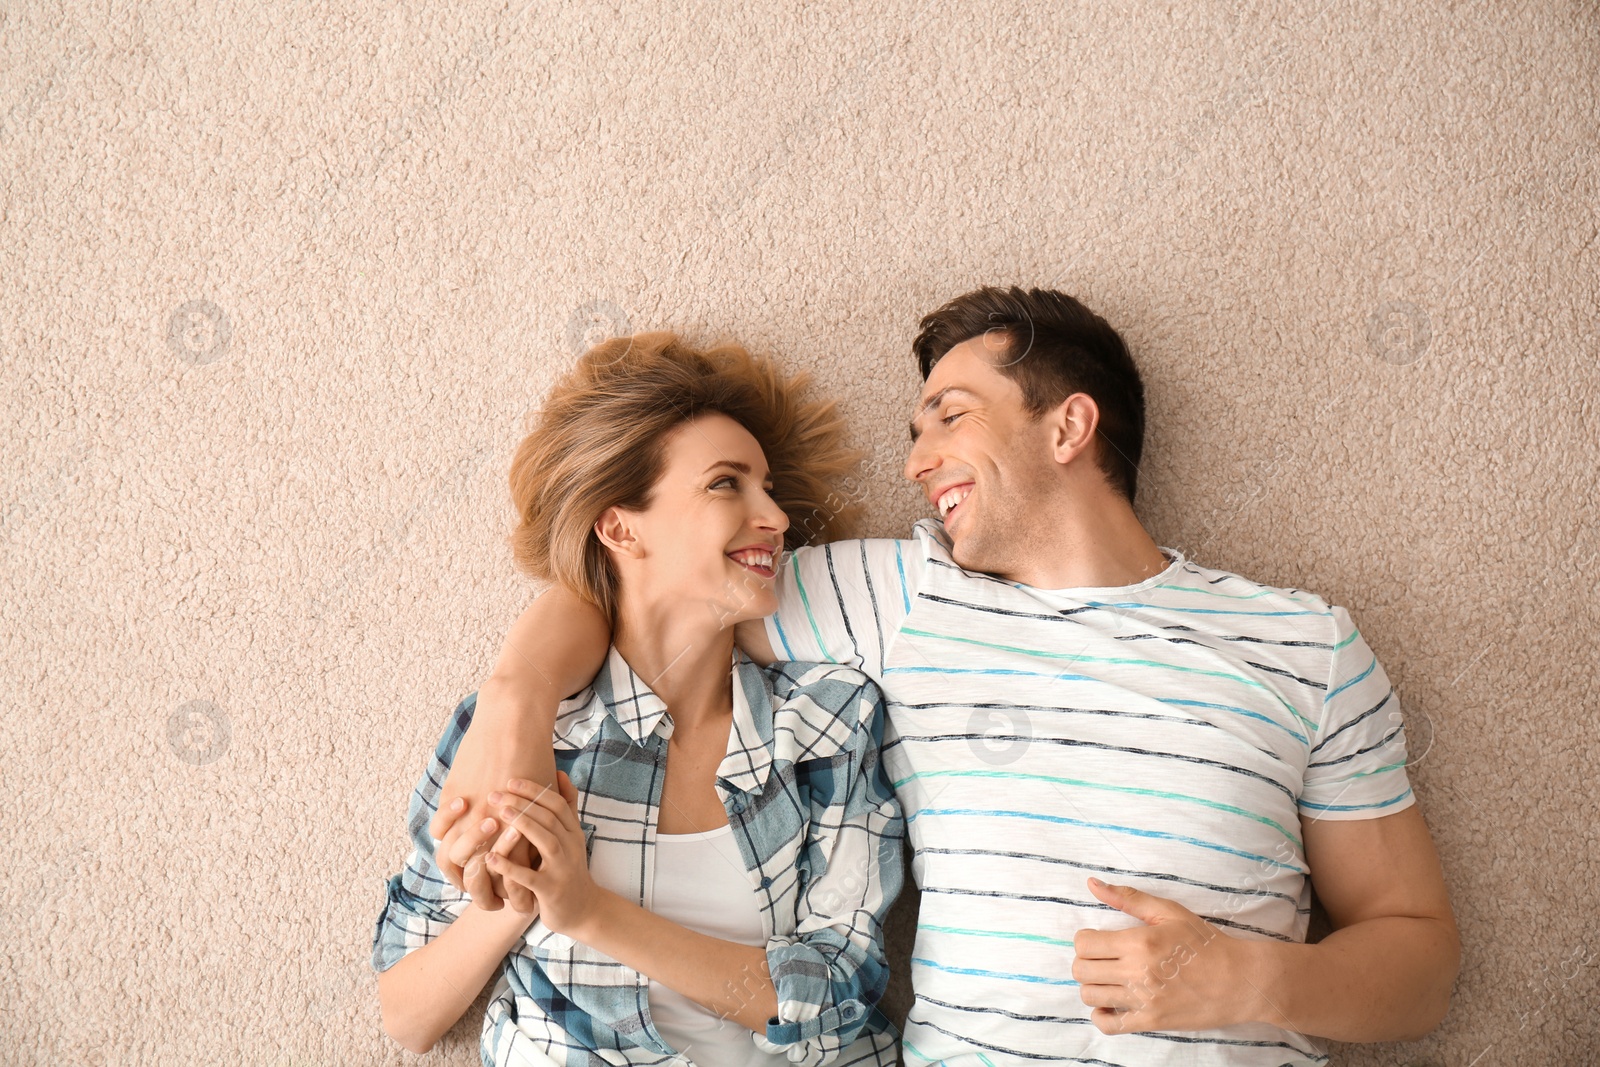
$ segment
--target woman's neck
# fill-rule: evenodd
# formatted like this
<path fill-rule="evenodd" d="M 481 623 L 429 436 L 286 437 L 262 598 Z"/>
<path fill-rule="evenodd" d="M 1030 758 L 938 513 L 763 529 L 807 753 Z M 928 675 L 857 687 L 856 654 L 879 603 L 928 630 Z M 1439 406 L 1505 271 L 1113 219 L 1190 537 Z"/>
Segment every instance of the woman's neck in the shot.
<path fill-rule="evenodd" d="M 733 627 L 720 625 L 708 608 L 703 619 L 697 605 L 651 605 L 623 599 L 619 605 L 612 642 L 645 684 L 668 705 L 676 725 L 691 728 L 707 720 L 729 716 L 732 707 L 731 670 L 734 642 Z"/>

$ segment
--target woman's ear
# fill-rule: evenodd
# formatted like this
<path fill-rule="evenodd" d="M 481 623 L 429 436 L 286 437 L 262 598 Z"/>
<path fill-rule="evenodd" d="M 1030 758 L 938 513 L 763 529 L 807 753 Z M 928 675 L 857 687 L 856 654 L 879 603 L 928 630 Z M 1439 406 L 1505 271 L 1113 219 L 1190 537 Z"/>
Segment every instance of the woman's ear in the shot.
<path fill-rule="evenodd" d="M 1049 420 L 1050 437 L 1054 459 L 1059 463 L 1066 464 L 1086 450 L 1094 437 L 1098 426 L 1098 405 L 1087 393 L 1073 393 L 1045 417 Z"/>
<path fill-rule="evenodd" d="M 639 543 L 637 532 L 634 528 L 631 514 L 618 507 L 614 506 L 607 509 L 595 523 L 594 532 L 603 546 L 622 555 L 637 558 L 642 555 L 642 548 Z"/>

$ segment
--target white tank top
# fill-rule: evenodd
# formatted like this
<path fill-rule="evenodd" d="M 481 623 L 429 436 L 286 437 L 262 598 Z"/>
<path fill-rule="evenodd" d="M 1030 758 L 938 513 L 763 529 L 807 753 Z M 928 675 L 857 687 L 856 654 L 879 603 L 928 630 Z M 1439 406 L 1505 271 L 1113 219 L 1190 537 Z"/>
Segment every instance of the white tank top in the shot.
<path fill-rule="evenodd" d="M 656 834 L 653 885 L 649 894 L 650 911 L 690 929 L 739 944 L 763 946 L 766 942 L 756 898 L 729 824 L 710 831 L 686 834 Z M 764 1053 L 754 1045 L 752 1032 L 734 1020 L 719 1019 L 716 1014 L 652 979 L 647 986 L 651 1019 L 668 1044 L 698 1067 L 788 1067 L 785 1055 Z M 610 844 L 596 839 L 591 856 L 591 874 L 600 885 L 614 885 L 621 881 L 611 874 Z"/>

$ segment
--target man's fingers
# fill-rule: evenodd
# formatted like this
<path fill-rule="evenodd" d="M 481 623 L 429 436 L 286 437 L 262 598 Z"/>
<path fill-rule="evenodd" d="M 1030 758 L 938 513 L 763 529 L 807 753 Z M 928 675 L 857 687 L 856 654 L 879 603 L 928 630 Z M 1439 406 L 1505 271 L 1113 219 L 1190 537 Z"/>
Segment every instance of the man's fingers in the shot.
<path fill-rule="evenodd" d="M 466 891 L 462 869 L 460 865 L 455 863 L 451 857 L 451 852 L 454 842 L 448 833 L 444 839 L 436 839 L 435 860 L 436 864 L 449 882 L 458 890 Z"/>
<path fill-rule="evenodd" d="M 1109 1035 L 1151 1029 L 1142 1023 L 1142 1015 L 1136 1011 L 1128 1011 L 1106 1008 L 1096 1008 L 1091 1012 L 1090 1021 L 1104 1034 Z"/>
<path fill-rule="evenodd" d="M 525 914 L 532 914 L 537 907 L 537 899 L 527 887 L 514 880 L 504 880 L 502 892 L 508 902 L 516 910 Z M 519 834 L 514 844 L 507 854 L 512 863 L 524 867 L 532 867 L 533 848 Z"/>
<path fill-rule="evenodd" d="M 1118 959 L 1119 953 L 1116 943 L 1116 931 L 1104 931 L 1092 929 L 1083 929 L 1076 932 L 1073 939 L 1075 956 L 1082 959 Z"/>
<path fill-rule="evenodd" d="M 499 911 L 504 903 L 496 889 L 491 873 L 484 862 L 484 857 L 488 853 L 481 853 L 468 861 L 464 868 L 467 891 L 475 905 L 486 911 Z"/>
<path fill-rule="evenodd" d="M 1094 1008 L 1103 1008 L 1121 1011 L 1134 1009 L 1143 1006 L 1135 994 L 1124 985 L 1084 984 L 1080 986 L 1080 995 L 1085 1005 Z"/>
<path fill-rule="evenodd" d="M 500 828 L 498 822 L 491 817 L 476 822 L 460 832 L 449 851 L 449 858 L 462 867 L 475 854 L 488 848 L 492 835 L 496 834 Z"/>
<path fill-rule="evenodd" d="M 429 833 L 436 841 L 442 840 L 466 809 L 466 801 L 458 796 L 447 801 L 441 795 L 441 804 L 429 825 Z"/>
<path fill-rule="evenodd" d="M 1097 960 L 1080 957 L 1074 960 L 1071 969 L 1071 976 L 1082 985 L 1119 985 L 1125 982 L 1124 966 L 1121 960 Z"/>

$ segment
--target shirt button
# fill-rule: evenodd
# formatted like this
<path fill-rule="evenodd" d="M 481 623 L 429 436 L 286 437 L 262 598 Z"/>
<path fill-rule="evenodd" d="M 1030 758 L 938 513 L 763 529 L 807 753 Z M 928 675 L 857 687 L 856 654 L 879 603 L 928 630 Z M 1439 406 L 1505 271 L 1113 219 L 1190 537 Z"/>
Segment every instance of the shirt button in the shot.
<path fill-rule="evenodd" d="M 769 876 L 763 876 L 759 886 L 763 889 L 767 889 L 772 885 L 773 879 Z"/>
<path fill-rule="evenodd" d="M 858 1002 L 852 1001 L 847 1001 L 842 1007 L 842 1014 L 846 1020 L 854 1020 L 860 1013 L 861 1008 Z"/>

